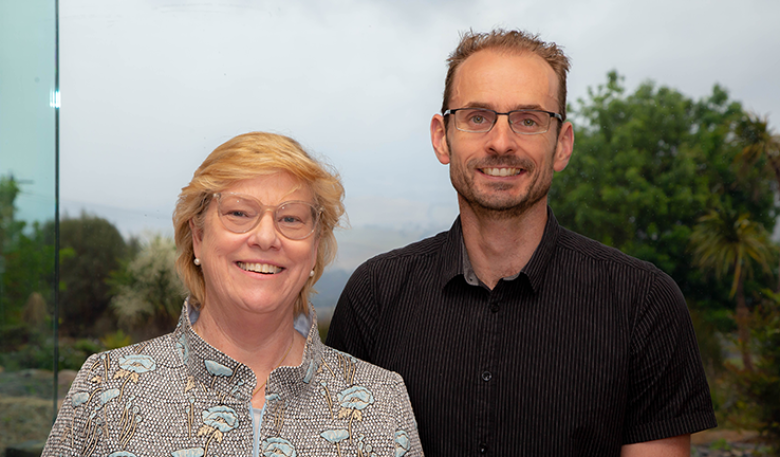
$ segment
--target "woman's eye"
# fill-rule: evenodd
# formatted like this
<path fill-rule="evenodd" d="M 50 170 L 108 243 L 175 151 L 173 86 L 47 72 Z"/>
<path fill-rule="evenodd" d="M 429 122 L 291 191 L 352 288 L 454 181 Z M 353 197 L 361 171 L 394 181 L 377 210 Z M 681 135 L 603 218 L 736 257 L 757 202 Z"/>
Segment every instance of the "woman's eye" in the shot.
<path fill-rule="evenodd" d="M 301 219 L 295 216 L 283 216 L 279 221 L 285 224 L 291 224 L 300 223 Z"/>

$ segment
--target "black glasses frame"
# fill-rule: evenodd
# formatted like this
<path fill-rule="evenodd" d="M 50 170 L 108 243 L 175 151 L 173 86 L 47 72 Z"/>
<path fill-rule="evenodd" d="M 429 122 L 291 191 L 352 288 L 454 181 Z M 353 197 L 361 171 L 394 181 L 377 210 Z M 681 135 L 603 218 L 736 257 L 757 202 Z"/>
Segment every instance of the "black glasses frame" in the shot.
<path fill-rule="evenodd" d="M 526 109 L 512 110 L 508 112 L 500 112 L 487 108 L 466 107 L 462 108 L 445 110 L 442 114 L 443 116 L 452 115 L 459 111 L 474 110 L 480 110 L 494 113 L 496 116 L 492 124 L 487 130 L 481 131 L 466 130 L 458 128 L 457 125 L 455 126 L 458 130 L 471 133 L 486 133 L 492 130 L 498 120 L 498 116 L 506 114 L 511 130 L 518 134 L 528 135 L 546 133 L 550 128 L 549 124 L 544 131 L 534 132 L 519 132 L 515 130 L 511 121 L 509 121 L 511 114 L 517 112 L 531 112 L 544 113 L 549 115 L 551 119 L 553 118 L 558 119 L 561 123 L 565 122 L 561 114 L 544 110 L 532 109 Z"/>

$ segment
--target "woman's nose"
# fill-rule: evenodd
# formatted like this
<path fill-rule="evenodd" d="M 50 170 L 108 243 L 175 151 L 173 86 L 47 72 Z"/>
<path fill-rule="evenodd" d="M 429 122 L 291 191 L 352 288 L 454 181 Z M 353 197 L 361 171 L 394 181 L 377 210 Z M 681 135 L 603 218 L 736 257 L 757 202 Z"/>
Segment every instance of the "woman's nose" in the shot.
<path fill-rule="evenodd" d="M 253 242 L 263 249 L 270 249 L 278 246 L 280 241 L 278 232 L 274 223 L 274 211 L 268 210 L 261 215 L 257 226 L 253 230 L 249 241 Z"/>

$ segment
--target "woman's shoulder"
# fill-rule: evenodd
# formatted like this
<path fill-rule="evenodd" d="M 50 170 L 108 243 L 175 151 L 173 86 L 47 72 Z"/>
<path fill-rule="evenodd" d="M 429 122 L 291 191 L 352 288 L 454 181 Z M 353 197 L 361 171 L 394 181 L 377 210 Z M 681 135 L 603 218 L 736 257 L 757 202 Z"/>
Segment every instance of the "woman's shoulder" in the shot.
<path fill-rule="evenodd" d="M 81 372 L 113 371 L 112 368 L 122 369 L 133 372 L 140 373 L 155 370 L 160 363 L 168 366 L 175 365 L 176 354 L 174 350 L 176 345 L 172 332 L 155 338 L 130 345 L 93 354 L 82 365 Z"/>
<path fill-rule="evenodd" d="M 322 359 L 339 374 L 343 377 L 348 384 L 352 384 L 360 382 L 365 383 L 370 383 L 377 386 L 386 386 L 394 389 L 402 386 L 406 390 L 404 382 L 400 374 L 383 368 L 355 357 L 345 352 L 323 345 Z"/>

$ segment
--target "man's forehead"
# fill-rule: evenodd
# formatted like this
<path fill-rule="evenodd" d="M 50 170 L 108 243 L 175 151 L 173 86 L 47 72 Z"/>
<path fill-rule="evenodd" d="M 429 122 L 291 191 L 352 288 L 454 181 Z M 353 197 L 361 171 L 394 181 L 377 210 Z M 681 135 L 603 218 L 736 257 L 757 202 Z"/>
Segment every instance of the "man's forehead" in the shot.
<path fill-rule="evenodd" d="M 486 49 L 477 52 L 467 58 L 458 68 L 454 76 L 450 108 L 462 107 L 464 103 L 494 104 L 499 102 L 504 105 L 501 109 L 514 109 L 536 107 L 543 107 L 547 109 L 558 109 L 558 77 L 552 68 L 543 58 L 529 51 L 520 52 L 510 50 Z"/>

